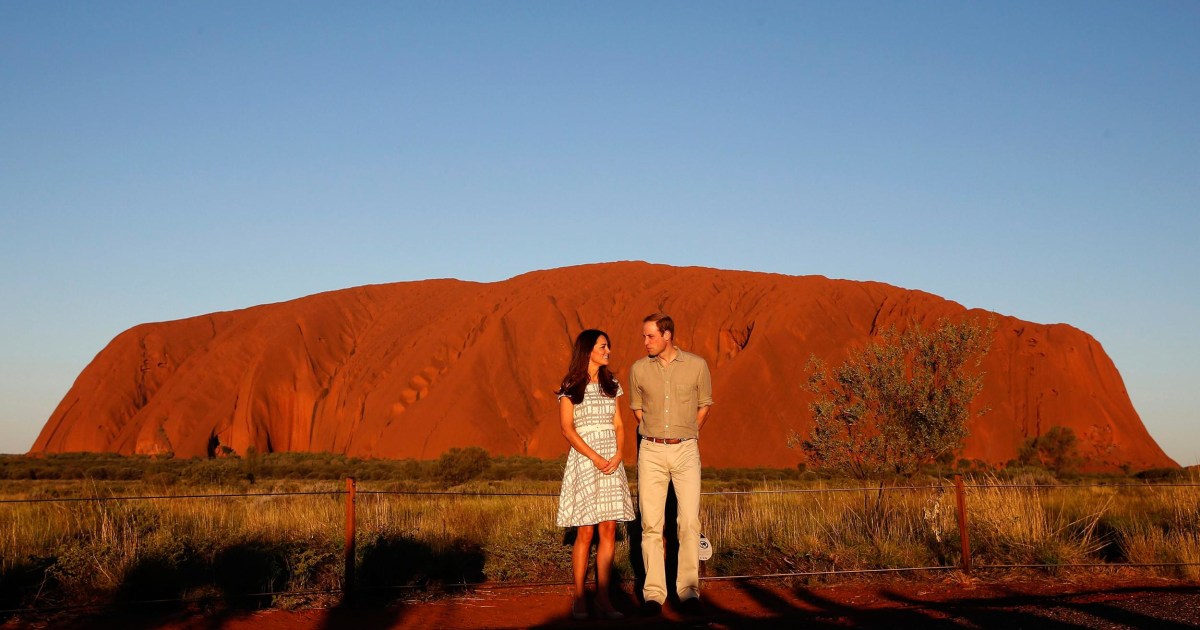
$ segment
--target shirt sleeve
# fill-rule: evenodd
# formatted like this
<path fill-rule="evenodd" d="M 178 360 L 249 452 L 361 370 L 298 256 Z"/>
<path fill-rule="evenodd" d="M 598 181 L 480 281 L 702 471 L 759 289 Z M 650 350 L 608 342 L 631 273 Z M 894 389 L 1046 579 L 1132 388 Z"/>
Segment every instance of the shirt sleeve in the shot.
<path fill-rule="evenodd" d="M 631 368 L 629 376 L 630 382 L 630 406 L 633 411 L 638 411 L 643 409 L 643 405 L 642 396 L 637 377 L 639 362 L 635 362 Z"/>
<path fill-rule="evenodd" d="M 701 359 L 701 367 L 697 385 L 697 405 L 699 409 L 713 405 L 712 392 L 711 377 L 707 362 Z"/>
<path fill-rule="evenodd" d="M 616 381 L 617 387 L 617 391 L 614 397 L 615 398 L 622 396 L 624 392 L 619 382 L 615 378 L 614 381 Z"/>

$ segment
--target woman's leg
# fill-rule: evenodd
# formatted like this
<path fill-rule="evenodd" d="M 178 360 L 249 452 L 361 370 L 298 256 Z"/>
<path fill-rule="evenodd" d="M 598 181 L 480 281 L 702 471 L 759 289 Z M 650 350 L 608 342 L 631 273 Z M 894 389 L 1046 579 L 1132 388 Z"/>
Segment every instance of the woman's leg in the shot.
<path fill-rule="evenodd" d="M 576 535 L 572 553 L 572 563 L 574 583 L 574 595 L 575 599 L 573 610 L 577 612 L 586 611 L 585 598 L 585 585 L 591 544 L 595 527 L 590 525 L 576 527 Z"/>
<path fill-rule="evenodd" d="M 609 583 L 611 570 L 615 553 L 615 543 L 616 521 L 604 521 L 598 524 L 599 538 L 597 553 L 597 594 L 596 599 L 597 607 L 603 610 L 611 610 L 612 606 L 609 597 Z"/>

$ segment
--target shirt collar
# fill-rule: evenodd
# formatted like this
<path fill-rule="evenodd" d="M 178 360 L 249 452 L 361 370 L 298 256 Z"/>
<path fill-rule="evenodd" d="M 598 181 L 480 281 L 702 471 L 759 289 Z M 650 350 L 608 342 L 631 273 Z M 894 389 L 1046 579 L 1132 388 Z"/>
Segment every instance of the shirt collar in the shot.
<path fill-rule="evenodd" d="M 684 362 L 686 352 L 676 347 L 676 355 L 674 359 L 672 359 L 671 363 L 678 362 Z M 658 362 L 658 356 L 651 356 L 647 355 L 646 359 L 651 362 Z"/>

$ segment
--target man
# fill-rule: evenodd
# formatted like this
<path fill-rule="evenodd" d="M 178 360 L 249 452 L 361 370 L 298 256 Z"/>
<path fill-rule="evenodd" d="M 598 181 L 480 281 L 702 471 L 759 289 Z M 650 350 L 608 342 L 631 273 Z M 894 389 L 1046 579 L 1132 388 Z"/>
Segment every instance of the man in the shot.
<path fill-rule="evenodd" d="M 648 356 L 635 362 L 629 371 L 631 409 L 638 422 L 639 443 L 638 464 L 638 487 L 642 534 L 641 546 L 646 575 L 644 590 L 644 612 L 648 615 L 658 615 L 667 596 L 663 536 L 665 505 L 668 485 L 673 483 L 678 506 L 677 524 L 679 545 L 677 592 L 684 614 L 699 614 L 699 506 L 701 486 L 701 464 L 697 439 L 713 403 L 710 371 L 703 358 L 676 348 L 674 322 L 668 315 L 657 313 L 644 318 L 642 334 Z"/>

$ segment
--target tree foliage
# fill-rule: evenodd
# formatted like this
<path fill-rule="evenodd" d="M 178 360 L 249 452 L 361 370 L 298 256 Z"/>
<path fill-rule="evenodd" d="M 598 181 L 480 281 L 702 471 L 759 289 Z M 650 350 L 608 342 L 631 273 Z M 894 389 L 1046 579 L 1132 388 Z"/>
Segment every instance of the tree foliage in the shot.
<path fill-rule="evenodd" d="M 902 332 L 890 327 L 858 351 L 853 351 L 843 364 L 831 370 L 822 360 L 814 356 L 809 359 L 809 387 L 816 397 L 810 406 L 814 425 L 806 440 L 793 434 L 792 445 L 799 443 L 812 463 L 862 479 L 888 473 L 910 475 L 920 467 L 959 450 L 966 435 L 972 401 L 982 388 L 982 372 L 976 370 L 989 349 L 994 329 L 994 321 L 982 326 L 972 320 L 956 323 L 941 319 L 931 331 L 914 322 Z"/>
<path fill-rule="evenodd" d="M 490 466 L 490 459 L 486 449 L 476 446 L 461 448 L 452 448 L 441 455 L 437 461 L 436 474 L 438 479 L 451 484 L 461 484 L 482 475 Z"/>
<path fill-rule="evenodd" d="M 1028 438 L 1018 450 L 1017 463 L 1027 466 L 1042 466 L 1060 474 L 1074 472 L 1083 461 L 1078 450 L 1078 439 L 1071 427 L 1055 426 L 1040 436 Z"/>

